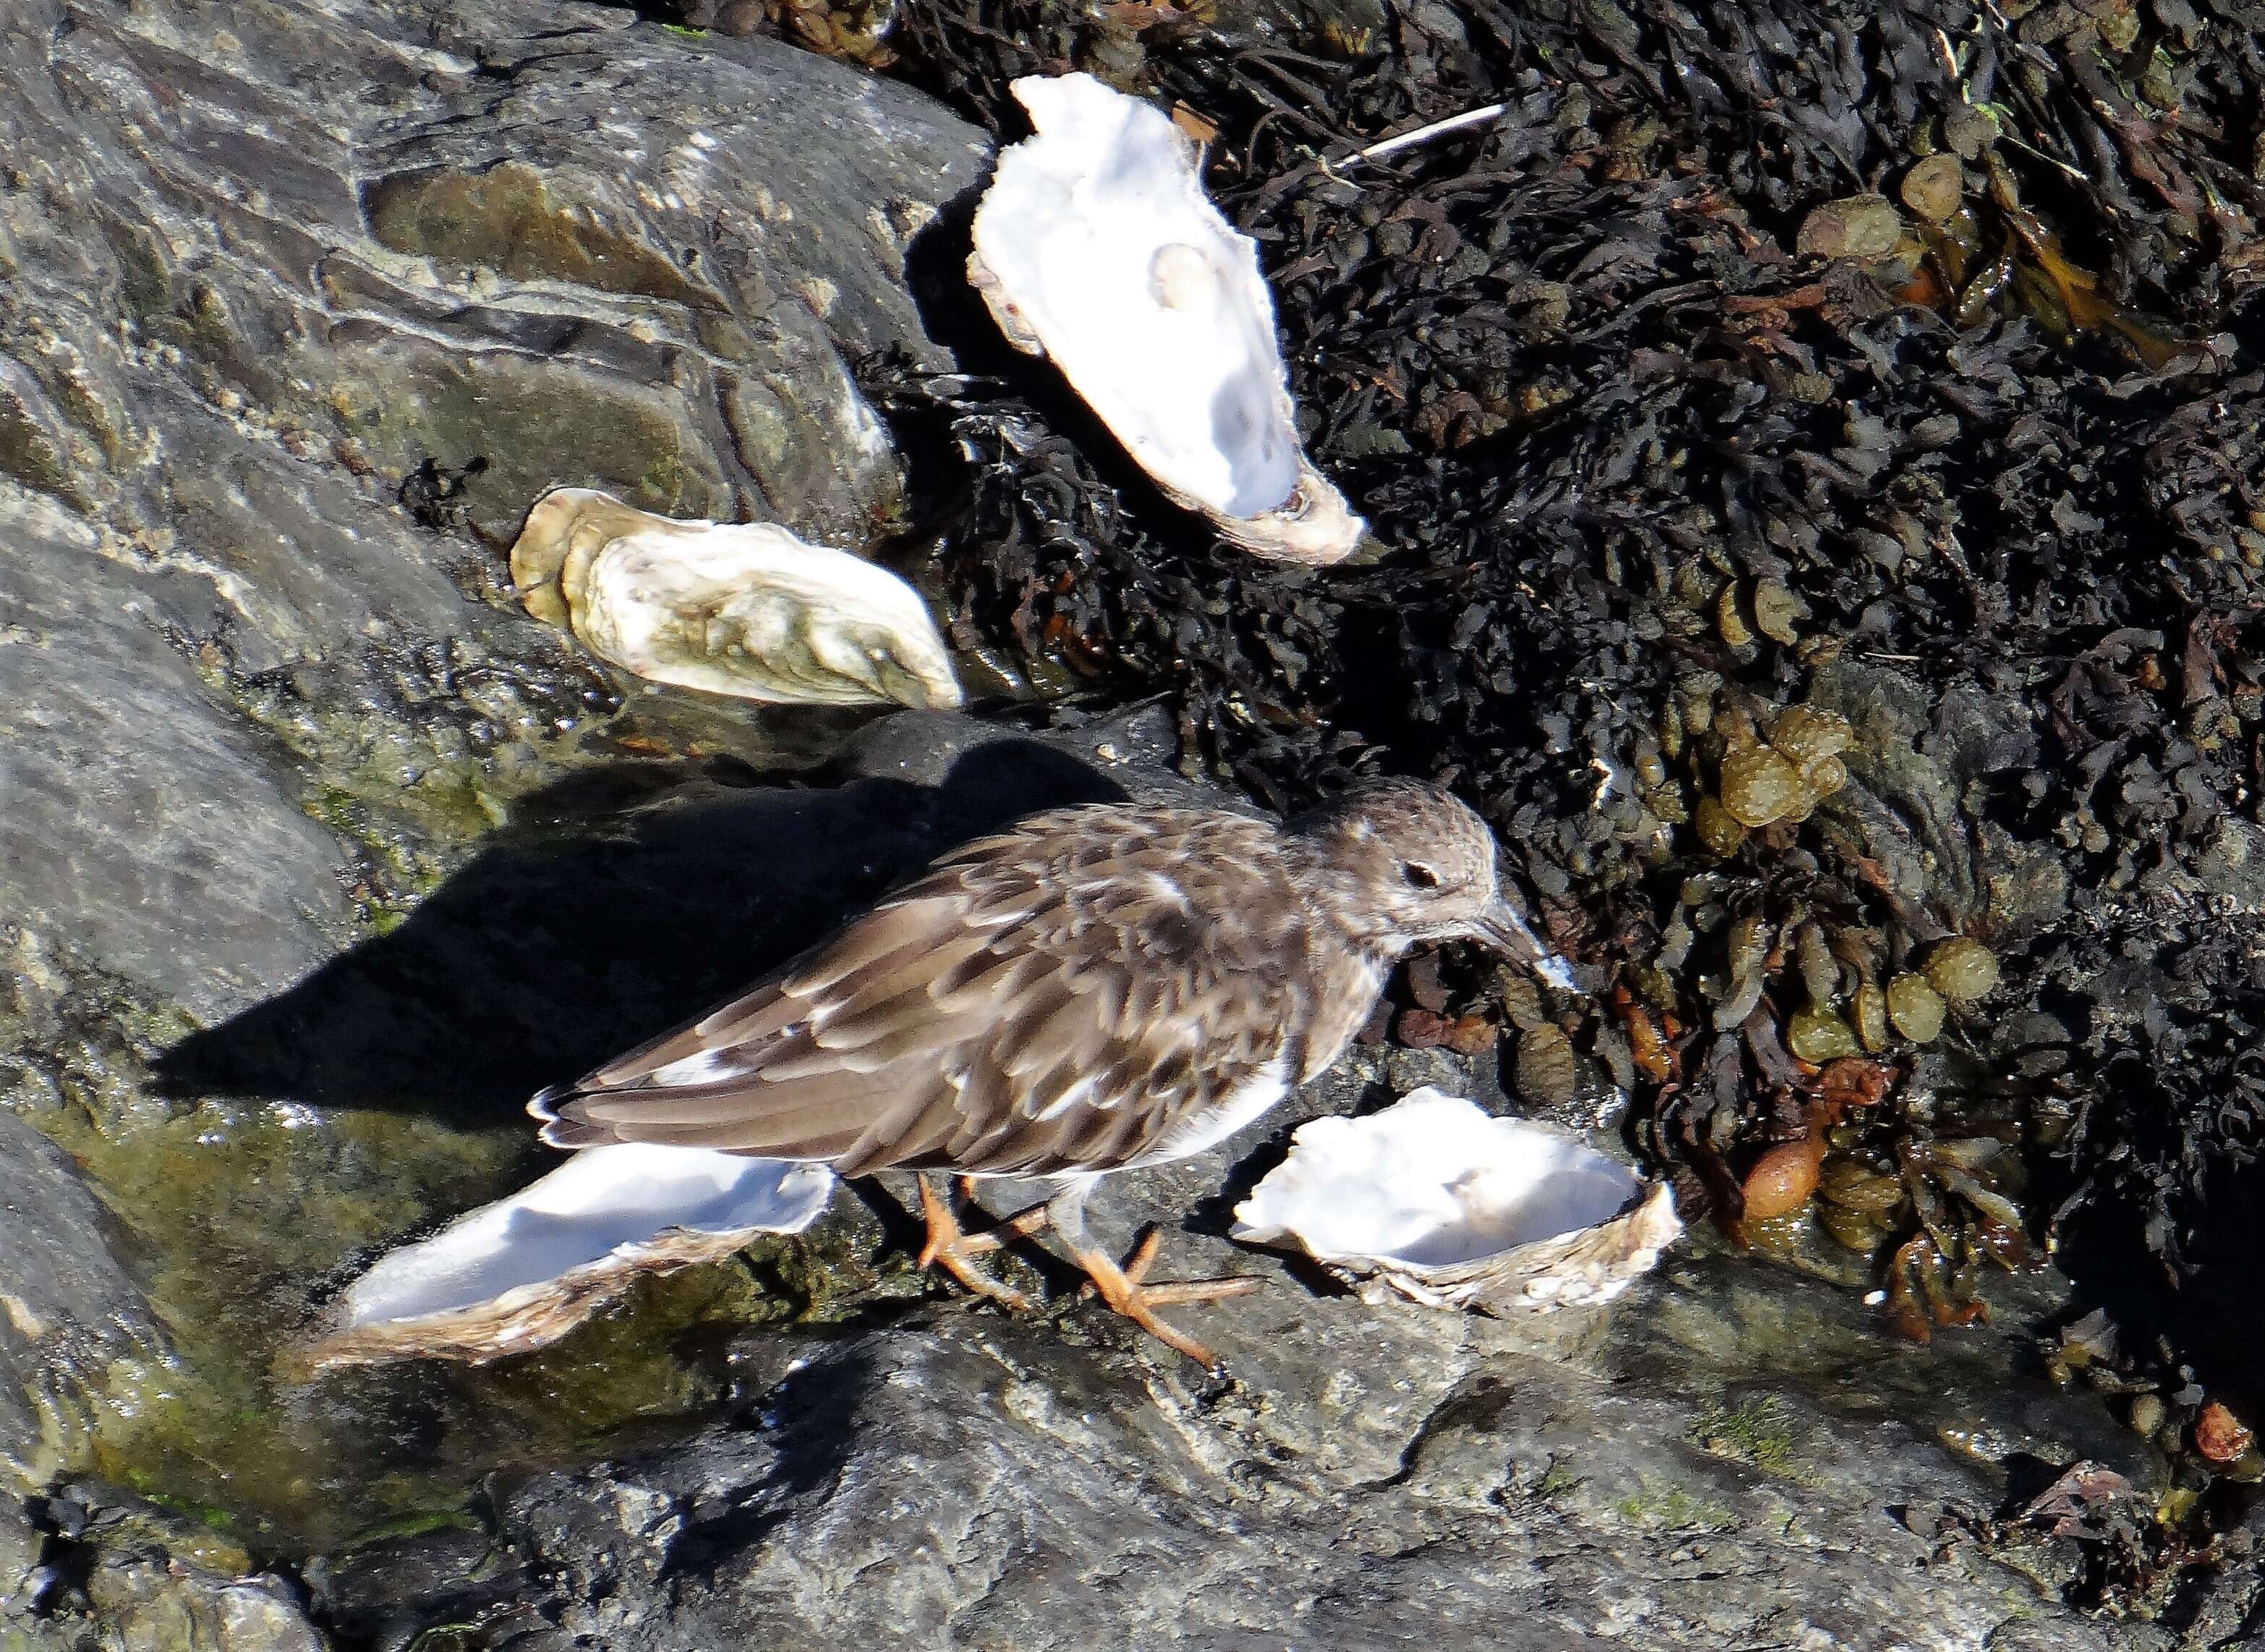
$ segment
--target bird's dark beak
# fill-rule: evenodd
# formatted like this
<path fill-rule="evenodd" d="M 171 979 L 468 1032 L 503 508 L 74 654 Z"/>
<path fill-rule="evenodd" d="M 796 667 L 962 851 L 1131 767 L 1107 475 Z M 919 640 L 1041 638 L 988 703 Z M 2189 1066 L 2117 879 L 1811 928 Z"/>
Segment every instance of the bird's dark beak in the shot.
<path fill-rule="evenodd" d="M 1497 900 L 1478 918 L 1474 938 L 1495 950 L 1515 960 L 1530 962 L 1540 954 L 1541 948 L 1519 913 L 1503 901 Z"/>
<path fill-rule="evenodd" d="M 1544 948 L 1516 908 L 1497 896 L 1477 921 L 1471 938 L 1507 957 L 1528 967 L 1551 985 L 1579 991 L 1568 962 Z"/>

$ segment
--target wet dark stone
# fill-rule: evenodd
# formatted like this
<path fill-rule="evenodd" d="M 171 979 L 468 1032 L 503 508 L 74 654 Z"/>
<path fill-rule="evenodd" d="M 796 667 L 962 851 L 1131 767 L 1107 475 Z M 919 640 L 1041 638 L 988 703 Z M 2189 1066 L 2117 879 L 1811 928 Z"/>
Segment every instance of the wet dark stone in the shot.
<path fill-rule="evenodd" d="M 11 1114 L 0 1111 L 0 1499 L 55 1476 L 69 1454 L 71 1435 L 102 1398 L 113 1360 L 162 1357 L 166 1340 L 138 1289 L 110 1255 L 112 1224 L 65 1154 Z M 0 1593 L 12 1592 L 15 1578 L 0 1576 Z"/>
<path fill-rule="evenodd" d="M 1764 1634 L 1812 1634 L 1848 1648 L 2159 1646 L 2154 1636 L 2044 1613 L 1974 1553 L 1937 1549 L 1934 1523 L 1947 1507 L 1998 1504 L 2031 1452 L 2133 1455 L 2074 1401 L 2021 1386 L 1983 1401 L 1942 1394 L 1942 1367 L 1881 1350 L 1864 1316 L 1825 1288 L 1763 1282 L 1736 1265 L 1687 1260 L 1642 1288 L 1610 1326 L 1588 1316 L 1536 1328 L 1308 1294 L 1278 1277 L 1258 1298 L 1186 1318 L 1218 1343 L 1236 1379 L 1224 1386 L 1147 1358 L 1085 1313 L 1061 1332 L 957 1306 L 831 1345 L 748 1400 L 732 1422 L 635 1460 L 537 1474 L 492 1488 L 494 1529 L 513 1561 L 477 1583 L 434 1563 L 463 1546 L 407 1546 L 328 1576 L 317 1611 L 342 1626 L 401 1611 L 403 1586 L 430 1588 L 427 1620 L 471 1610 L 541 1628 L 518 1645 L 683 1648 L 750 1634 L 790 1648 L 876 1635 L 933 1646 L 994 1639 L 1020 1646 L 1258 1646 L 1287 1633 L 1319 1646 L 1431 1641 L 1540 1650 L 1596 1645 L 1745 1647 Z M 348 1644 L 402 1646 L 402 1631 Z"/>

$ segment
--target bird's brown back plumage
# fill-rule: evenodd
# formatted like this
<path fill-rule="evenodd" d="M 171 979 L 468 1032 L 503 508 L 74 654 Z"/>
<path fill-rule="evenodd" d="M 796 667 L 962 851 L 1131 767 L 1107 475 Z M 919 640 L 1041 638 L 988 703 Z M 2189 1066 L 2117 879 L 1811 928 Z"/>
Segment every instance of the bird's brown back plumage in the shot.
<path fill-rule="evenodd" d="M 747 994 L 538 1103 L 550 1141 L 572 1147 L 615 1140 L 666 1143 L 833 1163 L 845 1175 L 893 1167 L 1029 1175 L 1111 1169 L 1134 1161 L 1249 1083 L 1309 1077 L 1312 1055 L 1331 1058 L 1372 1003 L 1384 963 L 1341 935 L 1322 935 L 1300 889 L 1292 841 L 1274 825 L 1218 811 L 1101 806 L 1052 811 L 959 850 Z"/>

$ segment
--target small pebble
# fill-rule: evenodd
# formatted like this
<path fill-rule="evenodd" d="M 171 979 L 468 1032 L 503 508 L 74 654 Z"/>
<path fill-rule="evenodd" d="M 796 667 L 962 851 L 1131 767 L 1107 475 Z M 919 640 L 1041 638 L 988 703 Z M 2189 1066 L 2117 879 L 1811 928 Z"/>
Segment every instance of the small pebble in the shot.
<path fill-rule="evenodd" d="M 712 27 L 715 33 L 730 37 L 746 37 L 761 31 L 768 20 L 767 8 L 758 0 L 732 0 L 717 11 Z"/>
<path fill-rule="evenodd" d="M 1446 1018 L 1433 1011 L 1417 1008 L 1406 1010 L 1398 1017 L 1395 1029 L 1395 1037 L 1399 1043 L 1407 1047 L 1416 1049 L 1434 1048 L 1446 1042 Z"/>

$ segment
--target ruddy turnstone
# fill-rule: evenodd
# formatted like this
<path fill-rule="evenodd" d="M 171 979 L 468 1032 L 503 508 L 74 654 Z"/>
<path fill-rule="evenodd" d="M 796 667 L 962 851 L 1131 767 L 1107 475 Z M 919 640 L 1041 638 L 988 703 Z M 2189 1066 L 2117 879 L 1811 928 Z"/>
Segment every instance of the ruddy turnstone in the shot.
<path fill-rule="evenodd" d="M 531 1103 L 548 1142 L 571 1149 L 617 1141 L 674 1144 L 828 1165 L 846 1177 L 891 1168 L 1051 1182 L 1052 1196 L 983 1234 L 964 1234 L 951 1203 L 926 1174 L 920 1180 L 929 1232 L 921 1264 L 941 1264 L 973 1291 L 1014 1305 L 1025 1299 L 971 1264 L 971 1258 L 1051 1224 L 1107 1306 L 1209 1367 L 1211 1351 L 1154 1316 L 1154 1307 L 1249 1289 L 1248 1280 L 1145 1285 L 1154 1234 L 1123 1267 L 1087 1237 L 1082 1207 L 1098 1175 L 1194 1155 L 1237 1131 L 1331 1065 L 1370 1015 L 1395 961 L 1418 942 L 1468 938 L 1533 960 L 1539 949 L 1497 887 L 1495 841 L 1478 815 L 1438 786 L 1391 781 L 1367 786 L 1283 825 L 1205 809 L 1111 804 L 1049 811 L 953 852 L 808 952 L 719 1009 Z"/>

